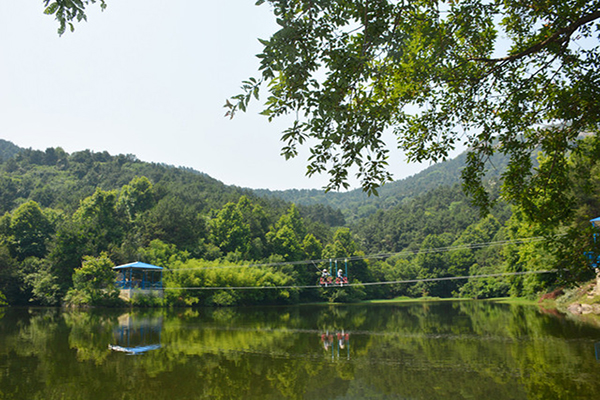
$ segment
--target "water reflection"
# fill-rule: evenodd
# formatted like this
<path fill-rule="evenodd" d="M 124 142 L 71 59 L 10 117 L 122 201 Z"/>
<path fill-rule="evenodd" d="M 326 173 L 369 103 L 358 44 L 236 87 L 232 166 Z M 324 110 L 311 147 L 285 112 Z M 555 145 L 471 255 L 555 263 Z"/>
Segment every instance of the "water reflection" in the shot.
<path fill-rule="evenodd" d="M 113 342 L 108 345 L 109 349 L 134 355 L 142 354 L 152 350 L 156 350 L 161 348 L 162 316 L 148 316 L 144 315 L 140 316 L 128 312 L 118 317 L 118 324 L 113 331 Z"/>
<path fill-rule="evenodd" d="M 342 330 L 331 334 L 328 330 L 320 335 L 321 344 L 326 352 L 331 354 L 332 361 L 340 358 L 340 354 L 348 360 L 350 360 L 350 334 L 342 329 Z"/>
<path fill-rule="evenodd" d="M 434 304 L 201 309 L 187 309 L 144 311 L 63 311 L 56 309 L 6 309 L 0 325 L 0 398 L 59 398 L 80 399 L 145 398 L 210 399 L 246 398 L 275 399 L 382 398 L 449 399 L 473 398 L 500 399 L 588 399 L 600 396 L 599 365 L 600 329 L 532 308 L 475 302 Z M 118 348 L 130 354 L 144 353 L 144 357 L 125 357 Z"/>

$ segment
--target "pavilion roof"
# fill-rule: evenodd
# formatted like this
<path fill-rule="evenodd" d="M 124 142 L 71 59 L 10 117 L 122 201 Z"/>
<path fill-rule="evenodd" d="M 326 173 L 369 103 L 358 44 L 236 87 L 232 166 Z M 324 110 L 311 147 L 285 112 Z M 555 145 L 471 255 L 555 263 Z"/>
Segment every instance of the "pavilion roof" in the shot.
<path fill-rule="evenodd" d="M 113 267 L 115 270 L 132 268 L 134 269 L 155 270 L 163 270 L 163 267 L 161 267 L 141 262 L 134 262 L 132 263 L 126 264 Z"/>

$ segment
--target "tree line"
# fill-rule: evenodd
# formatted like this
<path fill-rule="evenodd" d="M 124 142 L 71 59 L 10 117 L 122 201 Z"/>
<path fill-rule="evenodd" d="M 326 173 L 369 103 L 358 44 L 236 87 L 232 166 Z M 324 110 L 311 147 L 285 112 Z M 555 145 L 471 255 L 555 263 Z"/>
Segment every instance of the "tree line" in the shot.
<path fill-rule="evenodd" d="M 482 217 L 457 184 L 439 187 L 347 225 L 341 212 L 325 205 L 299 206 L 279 199 L 258 197 L 248 190 L 228 186 L 195 171 L 142 162 L 131 156 L 86 152 L 68 154 L 59 148 L 42 151 L 24 150 L 0 164 L 2 195 L 0 225 L 0 289 L 9 304 L 78 304 L 119 305 L 112 267 L 138 260 L 165 267 L 164 282 L 168 289 L 164 299 L 136 299 L 140 305 L 213 305 L 276 304 L 315 301 L 356 301 L 364 299 L 425 296 L 483 298 L 506 296 L 535 296 L 558 287 L 580 282 L 593 276 L 584 252 L 594 249 L 593 232 L 589 219 L 600 214 L 599 147 L 591 138 L 583 138 L 569 158 L 572 172 L 565 194 L 570 203 L 560 219 L 550 214 L 544 223 L 531 219 L 521 208 L 504 203 L 493 179 L 488 181 L 490 193 L 496 190 L 497 202 L 491 213 Z M 321 269 L 329 269 L 329 259 L 341 262 L 348 257 L 351 287 L 316 288 Z M 526 272 L 559 269 L 558 273 L 434 281 L 438 278 Z M 282 289 L 248 290 L 188 290 L 175 288 L 277 286 Z M 408 280 L 425 280 L 421 282 L 380 285 L 360 285 L 367 283 L 394 282 Z M 524 238 L 538 238 L 526 243 L 518 242 Z M 547 161 L 542 153 L 538 161 L 542 164 Z"/>

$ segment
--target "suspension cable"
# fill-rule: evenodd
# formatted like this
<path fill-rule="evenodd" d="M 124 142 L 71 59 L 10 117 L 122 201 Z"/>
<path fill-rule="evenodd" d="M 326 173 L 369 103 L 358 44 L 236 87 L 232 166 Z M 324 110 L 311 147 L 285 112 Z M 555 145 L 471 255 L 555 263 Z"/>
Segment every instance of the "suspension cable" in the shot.
<path fill-rule="evenodd" d="M 413 283 L 457 280 L 468 279 L 474 279 L 515 276 L 531 274 L 540 274 L 555 273 L 561 271 L 557 269 L 552 270 L 528 271 L 475 275 L 449 277 L 427 278 L 390 281 L 369 282 L 361 283 L 350 283 L 341 285 L 331 284 L 329 286 L 315 285 L 295 285 L 273 286 L 241 286 L 235 287 L 231 286 L 227 287 L 165 287 L 164 290 L 246 290 L 269 289 L 304 289 L 325 288 L 340 287 L 363 286 L 370 286 Z"/>

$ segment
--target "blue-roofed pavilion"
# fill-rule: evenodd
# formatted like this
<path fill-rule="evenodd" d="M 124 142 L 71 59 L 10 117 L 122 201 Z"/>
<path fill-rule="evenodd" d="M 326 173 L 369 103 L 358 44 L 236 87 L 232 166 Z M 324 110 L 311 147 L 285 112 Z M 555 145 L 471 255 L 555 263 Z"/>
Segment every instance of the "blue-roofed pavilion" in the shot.
<path fill-rule="evenodd" d="M 117 288 L 121 289 L 121 297 L 128 299 L 132 297 L 132 291 L 139 292 L 145 294 L 149 294 L 153 291 L 158 291 L 161 296 L 163 287 L 162 282 L 162 267 L 157 266 L 141 262 L 134 262 L 128 264 L 120 265 L 113 268 L 117 273 L 117 277 L 116 284 Z"/>

